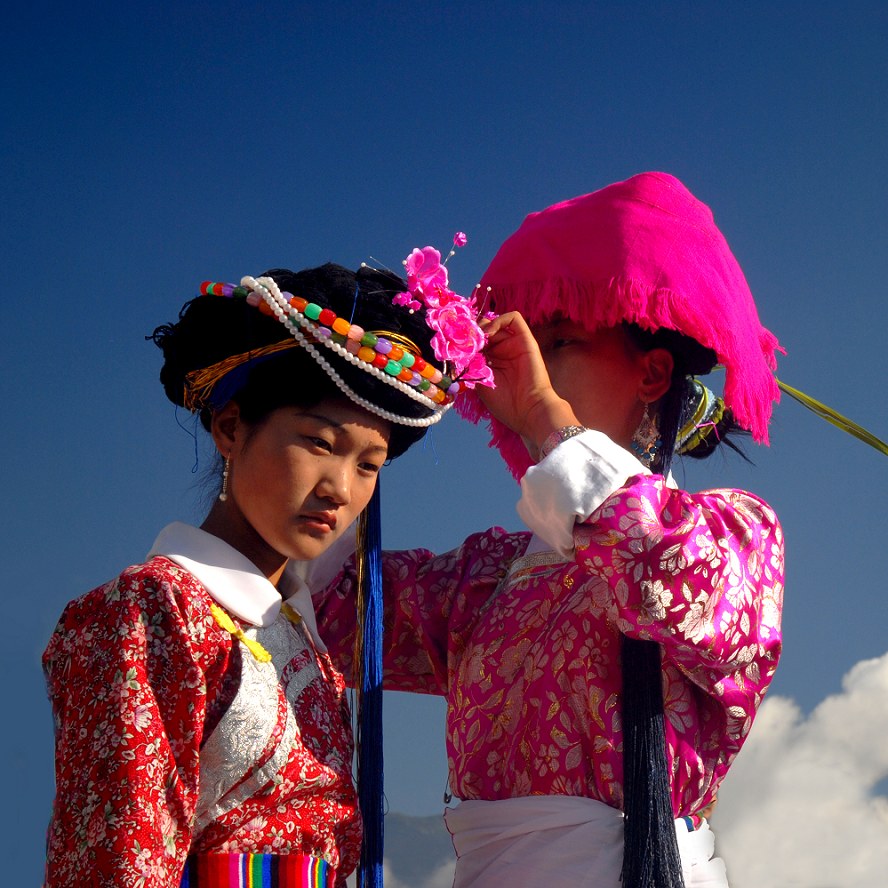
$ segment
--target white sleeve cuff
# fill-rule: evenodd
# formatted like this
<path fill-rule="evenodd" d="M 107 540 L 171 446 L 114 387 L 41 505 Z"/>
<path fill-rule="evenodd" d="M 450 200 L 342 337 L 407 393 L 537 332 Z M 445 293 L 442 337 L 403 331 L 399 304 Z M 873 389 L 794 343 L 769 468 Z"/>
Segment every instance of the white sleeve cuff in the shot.
<path fill-rule="evenodd" d="M 577 522 L 583 522 L 613 493 L 623 487 L 628 479 L 638 474 L 651 474 L 633 455 L 601 432 L 589 430 L 558 445 L 544 460 L 528 469 L 521 481 L 522 495 L 517 507 L 518 513 L 527 526 L 563 556 L 571 556 L 574 550 L 573 528 Z"/>

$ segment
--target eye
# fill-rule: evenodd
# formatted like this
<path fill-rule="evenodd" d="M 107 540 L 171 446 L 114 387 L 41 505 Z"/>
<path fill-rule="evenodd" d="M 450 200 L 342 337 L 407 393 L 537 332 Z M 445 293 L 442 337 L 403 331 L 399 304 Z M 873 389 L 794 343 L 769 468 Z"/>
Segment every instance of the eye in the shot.
<path fill-rule="evenodd" d="M 574 344 L 575 340 L 570 339 L 565 337 L 559 337 L 552 340 L 551 346 L 550 346 L 552 350 L 560 349 L 568 346 Z"/>
<path fill-rule="evenodd" d="M 381 469 L 382 465 L 374 462 L 366 461 L 359 463 L 359 469 L 370 474 L 378 474 Z"/>
<path fill-rule="evenodd" d="M 322 437 L 312 436 L 305 436 L 305 439 L 311 447 L 328 452 L 332 452 L 333 447 L 331 443 Z"/>

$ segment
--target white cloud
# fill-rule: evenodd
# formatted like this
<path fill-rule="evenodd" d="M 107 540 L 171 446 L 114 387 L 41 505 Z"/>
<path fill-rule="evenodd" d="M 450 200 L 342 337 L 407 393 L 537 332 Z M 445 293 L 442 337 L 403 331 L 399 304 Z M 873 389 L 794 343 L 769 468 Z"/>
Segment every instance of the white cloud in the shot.
<path fill-rule="evenodd" d="M 713 824 L 718 840 L 718 851 L 726 861 L 732 888 L 883 888 L 888 882 L 888 799 L 873 792 L 876 783 L 888 777 L 888 654 L 856 665 L 844 679 L 842 693 L 826 698 L 806 719 L 792 700 L 776 697 L 766 699 L 749 738 L 723 786 Z"/>
<path fill-rule="evenodd" d="M 825 699 L 806 717 L 792 700 L 776 696 L 766 699 L 749 738 L 723 786 L 713 824 L 717 839 L 717 853 L 725 859 L 732 888 L 884 888 L 888 883 L 888 798 L 873 791 L 888 775 L 888 654 L 856 665 L 844 679 L 842 692 Z M 408 847 L 428 860 L 429 871 L 417 884 L 406 884 L 385 865 L 385 888 L 452 888 L 454 859 L 443 860 L 439 843 L 430 840 L 426 823 L 412 835 Z"/>

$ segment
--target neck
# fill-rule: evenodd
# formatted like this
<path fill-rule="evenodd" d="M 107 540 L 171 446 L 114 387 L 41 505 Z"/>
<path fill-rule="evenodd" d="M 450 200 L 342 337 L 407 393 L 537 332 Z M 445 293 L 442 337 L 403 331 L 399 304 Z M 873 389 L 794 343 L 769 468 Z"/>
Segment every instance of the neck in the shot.
<path fill-rule="evenodd" d="M 276 587 L 288 562 L 287 558 L 270 547 L 247 521 L 242 514 L 230 500 L 224 503 L 217 500 L 201 525 L 201 529 L 219 538 L 231 546 L 251 561 L 265 576 Z"/>

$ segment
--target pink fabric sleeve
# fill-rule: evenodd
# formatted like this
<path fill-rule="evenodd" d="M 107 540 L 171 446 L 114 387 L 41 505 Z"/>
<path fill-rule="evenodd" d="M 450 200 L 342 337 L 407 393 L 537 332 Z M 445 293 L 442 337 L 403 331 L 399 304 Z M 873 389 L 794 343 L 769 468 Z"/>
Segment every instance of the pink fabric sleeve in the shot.
<path fill-rule="evenodd" d="M 782 530 L 772 509 L 755 495 L 735 490 L 717 490 L 691 494 L 668 487 L 660 475 L 639 475 L 606 501 L 575 531 L 576 563 L 590 578 L 589 593 L 606 611 L 613 626 L 624 635 L 657 641 L 663 648 L 665 658 L 705 692 L 717 696 L 730 708 L 729 695 L 736 696 L 738 718 L 751 720 L 754 708 L 772 676 L 781 648 L 780 625 L 784 574 Z"/>
<path fill-rule="evenodd" d="M 190 843 L 198 786 L 198 759 L 206 701 L 206 673 L 194 638 L 204 638 L 220 631 L 202 615 L 186 613 L 169 575 L 146 566 L 130 569 L 115 581 L 68 606 L 43 657 L 56 726 L 56 796 L 48 837 L 46 885 L 53 888 L 93 883 L 168 888 L 178 886 Z"/>
<path fill-rule="evenodd" d="M 525 533 L 510 533 L 498 527 L 471 536 L 458 548 L 439 556 L 425 549 L 383 552 L 385 689 L 444 695 L 448 692 L 449 675 L 483 606 L 492 596 L 509 563 L 526 548 L 529 535 Z M 356 588 L 353 558 L 341 573 L 320 593 L 313 596 L 321 634 L 337 667 L 352 682 Z"/>

